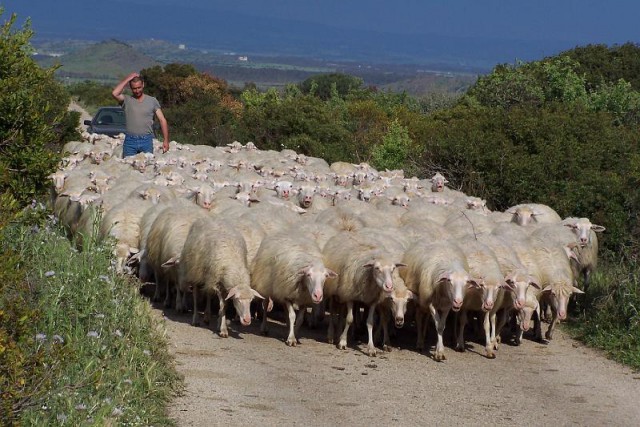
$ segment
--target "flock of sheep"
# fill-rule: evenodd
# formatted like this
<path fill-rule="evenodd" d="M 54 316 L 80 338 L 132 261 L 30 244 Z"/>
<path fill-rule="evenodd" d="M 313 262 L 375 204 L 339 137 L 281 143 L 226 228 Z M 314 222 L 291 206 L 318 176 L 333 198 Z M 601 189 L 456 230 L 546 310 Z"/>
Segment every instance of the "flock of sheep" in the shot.
<path fill-rule="evenodd" d="M 154 141 L 156 153 L 122 158 L 122 139 L 84 133 L 85 141 L 67 143 L 59 170 L 52 175 L 55 214 L 80 249 L 94 238 L 113 241 L 116 271 L 136 273 L 143 282 L 155 281 L 155 299 L 178 311 L 193 310 L 193 325 L 199 324 L 199 309 L 205 303 L 204 319 L 210 322 L 213 296 L 219 300 L 217 331 L 227 337 L 226 304 L 230 299 L 242 326 L 252 322 L 251 301 L 260 301 L 263 309 L 261 332 L 267 334 L 267 315 L 276 303 L 286 309 L 289 330 L 286 345 L 296 346 L 307 307 L 312 307 L 310 322 L 319 322 L 328 310 L 328 341 L 343 349 L 347 347 L 348 329 L 365 307 L 369 355 L 375 355 L 374 326 L 381 326 L 384 350 L 390 350 L 389 323 L 402 327 L 408 306 L 414 306 L 418 349 L 424 349 L 428 319 L 433 319 L 438 336 L 433 358 L 439 361 L 445 359 L 443 335 L 449 311 L 459 312 L 455 349 L 465 349 L 464 331 L 468 318 L 477 318 L 484 326 L 486 357 L 493 358 L 500 342 L 500 332 L 511 317 L 518 320 L 517 344 L 532 326 L 536 339 L 542 339 L 540 306 L 547 305 L 552 317 L 545 338 L 551 340 L 555 324 L 566 317 L 570 295 L 583 292 L 577 286 L 579 276 L 586 285 L 597 260 L 598 241 L 595 233 L 605 230 L 584 218 L 560 218 L 554 210 L 541 204 L 520 204 L 500 213 L 488 210 L 485 201 L 446 187 L 448 181 L 438 172 L 430 179 L 405 178 L 402 170 L 378 172 L 367 164 L 332 163 L 299 154 L 291 150 L 260 151 L 251 142 L 220 147 L 181 145 L 172 141 L 170 151 L 162 155 L 158 141 Z"/>

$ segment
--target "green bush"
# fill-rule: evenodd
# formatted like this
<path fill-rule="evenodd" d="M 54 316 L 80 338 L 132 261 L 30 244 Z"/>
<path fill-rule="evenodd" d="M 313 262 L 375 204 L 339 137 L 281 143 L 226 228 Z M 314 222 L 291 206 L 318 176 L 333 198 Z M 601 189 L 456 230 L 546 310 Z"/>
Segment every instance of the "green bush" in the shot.
<path fill-rule="evenodd" d="M 54 170 L 59 157 L 52 151 L 47 149 L 47 145 L 57 145 L 76 135 L 73 129 L 69 129 L 68 96 L 63 87 L 54 80 L 53 69 L 42 69 L 31 59 L 29 41 L 33 34 L 28 23 L 20 30 L 12 29 L 17 16 L 13 15 L 3 23 L 0 32 L 0 193 L 9 190 L 20 202 L 27 202 L 44 189 L 46 184 L 46 176 Z M 0 7 L 0 16 L 4 13 Z"/>
<path fill-rule="evenodd" d="M 96 82 L 85 80 L 87 81 L 72 84 L 67 86 L 67 90 L 71 96 L 75 98 L 81 105 L 91 113 L 95 113 L 99 107 L 103 106 L 116 105 L 117 103 L 111 94 L 113 87 Z"/>
<path fill-rule="evenodd" d="M 165 408 L 179 382 L 168 354 L 162 328 L 153 314 L 147 301 L 141 298 L 136 283 L 128 278 L 116 275 L 111 267 L 111 248 L 103 245 L 85 245 L 82 254 L 73 249 L 61 231 L 41 220 L 47 212 L 38 207 L 27 209 L 19 222 L 5 227 L 0 236 L 0 356 L 1 424 L 48 425 L 106 425 L 110 424 L 161 425 L 170 424 Z"/>

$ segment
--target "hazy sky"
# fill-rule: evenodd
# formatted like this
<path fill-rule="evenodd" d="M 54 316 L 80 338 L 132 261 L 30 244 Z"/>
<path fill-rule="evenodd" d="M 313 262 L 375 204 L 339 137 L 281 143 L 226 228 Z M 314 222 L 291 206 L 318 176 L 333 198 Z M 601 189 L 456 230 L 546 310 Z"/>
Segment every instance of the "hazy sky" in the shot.
<path fill-rule="evenodd" d="M 183 4 L 210 10 L 223 9 L 266 16 L 329 24 L 339 27 L 379 30 L 394 33 L 438 34 L 452 36 L 520 39 L 525 40 L 555 40 L 579 43 L 623 43 L 629 41 L 640 42 L 640 1 L 636 0 L 414 0 L 241 0 L 226 1 L 206 0 L 131 0 L 131 3 L 143 3 L 151 7 L 172 6 Z"/>
<path fill-rule="evenodd" d="M 0 0 L 7 12 L 17 12 L 21 20 L 30 15 L 36 35 L 94 40 L 113 38 L 124 40 L 154 38 L 191 45 L 257 52 L 290 52 L 297 47 L 312 55 L 322 56 L 324 47 L 341 49 L 342 56 L 366 51 L 370 55 L 403 55 L 404 59 L 429 58 L 462 63 L 467 60 L 482 61 L 484 65 L 523 59 L 536 59 L 587 44 L 623 44 L 627 42 L 640 43 L 640 0 L 325 0 Z"/>

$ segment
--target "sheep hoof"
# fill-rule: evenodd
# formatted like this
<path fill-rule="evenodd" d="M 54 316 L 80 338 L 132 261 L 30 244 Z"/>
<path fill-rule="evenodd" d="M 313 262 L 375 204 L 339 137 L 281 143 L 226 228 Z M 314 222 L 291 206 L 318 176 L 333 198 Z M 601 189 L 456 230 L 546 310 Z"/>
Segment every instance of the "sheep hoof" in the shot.
<path fill-rule="evenodd" d="M 465 350 L 465 349 L 464 345 L 458 345 L 460 344 L 456 345 L 455 350 L 455 351 L 460 352 L 464 352 Z"/>
<path fill-rule="evenodd" d="M 200 322 L 196 321 L 197 322 L 191 322 L 191 325 L 195 327 L 199 327 L 200 326 Z"/>
<path fill-rule="evenodd" d="M 297 345 L 297 341 L 294 339 L 287 339 L 286 341 L 286 345 L 292 347 L 296 347 Z"/>
<path fill-rule="evenodd" d="M 266 330 L 261 330 L 261 334 L 264 336 L 268 336 L 269 335 L 269 331 L 265 329 Z"/>
<path fill-rule="evenodd" d="M 493 351 L 489 351 L 489 349 L 486 353 L 486 357 L 489 359 L 495 359 L 496 357 L 495 353 Z"/>
<path fill-rule="evenodd" d="M 391 352 L 392 351 L 392 347 L 388 345 L 384 345 L 383 348 L 383 350 L 387 352 Z"/>
<path fill-rule="evenodd" d="M 552 333 L 548 332 L 545 333 L 545 338 L 550 341 L 552 340 Z"/>
<path fill-rule="evenodd" d="M 347 349 L 346 342 L 342 342 L 342 340 L 338 345 L 338 349 L 341 350 L 345 350 Z"/>
<path fill-rule="evenodd" d="M 444 353 L 445 352 L 437 351 L 436 352 L 434 355 L 434 360 L 438 362 L 441 362 L 446 360 L 446 357 Z"/>
<path fill-rule="evenodd" d="M 223 338 L 228 338 L 228 332 L 226 331 L 221 331 L 219 334 L 220 337 Z"/>
<path fill-rule="evenodd" d="M 367 352 L 368 356 L 373 357 L 375 357 L 377 353 L 377 350 L 374 348 L 369 348 Z"/>

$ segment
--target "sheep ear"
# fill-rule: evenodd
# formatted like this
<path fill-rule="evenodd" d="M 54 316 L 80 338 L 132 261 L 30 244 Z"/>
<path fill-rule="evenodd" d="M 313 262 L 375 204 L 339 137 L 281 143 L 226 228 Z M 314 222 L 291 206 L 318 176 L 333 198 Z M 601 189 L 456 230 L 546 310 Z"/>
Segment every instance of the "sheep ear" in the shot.
<path fill-rule="evenodd" d="M 448 272 L 444 272 L 438 277 L 437 282 L 438 283 L 445 281 L 450 279 L 450 273 Z"/>
<path fill-rule="evenodd" d="M 363 267 L 368 268 L 374 267 L 375 263 L 374 261 L 371 261 L 363 265 Z"/>
<path fill-rule="evenodd" d="M 541 292 L 544 293 L 552 292 L 552 285 L 548 285 L 544 287 Z"/>
<path fill-rule="evenodd" d="M 540 285 L 531 277 L 529 277 L 528 281 L 530 286 L 531 286 L 539 290 L 541 289 Z"/>
<path fill-rule="evenodd" d="M 606 230 L 606 228 L 602 226 L 593 224 L 591 226 L 591 230 L 593 230 L 595 232 L 602 232 Z"/>
<path fill-rule="evenodd" d="M 469 278 L 467 281 L 471 288 L 478 289 L 482 288 L 483 286 L 482 279 L 473 278 Z"/>
<path fill-rule="evenodd" d="M 580 289 L 574 286 L 573 288 L 572 286 L 572 289 L 573 293 L 580 294 L 585 294 L 583 293 L 585 292 Z"/>
<path fill-rule="evenodd" d="M 231 288 L 228 292 L 227 296 L 225 299 L 225 301 L 230 299 L 236 296 L 238 289 L 236 285 L 235 287 Z"/>
<path fill-rule="evenodd" d="M 407 290 L 407 296 L 408 300 L 414 300 L 416 299 L 416 295 L 410 290 Z"/>
<path fill-rule="evenodd" d="M 394 265 L 398 268 L 405 267 L 407 267 L 407 264 L 403 263 L 397 263 Z"/>
<path fill-rule="evenodd" d="M 576 254 L 575 253 L 572 249 L 576 246 L 573 243 L 566 246 L 564 246 L 564 249 L 566 254 L 569 259 L 573 259 L 574 261 L 579 262 L 579 261 Z"/>
<path fill-rule="evenodd" d="M 515 286 L 512 280 L 506 280 L 504 283 L 500 284 L 500 287 L 504 289 L 507 289 L 512 291 L 515 290 Z"/>
<path fill-rule="evenodd" d="M 334 279 L 338 277 L 338 274 L 332 270 L 331 270 L 327 268 L 326 270 L 326 274 L 328 278 Z"/>
<path fill-rule="evenodd" d="M 180 256 L 176 256 L 171 258 L 161 265 L 161 267 L 166 268 L 168 268 L 176 265 L 179 264 L 180 260 Z"/>
<path fill-rule="evenodd" d="M 262 295 L 255 290 L 253 289 L 251 289 L 251 291 L 254 296 L 255 297 L 261 299 L 265 299 Z"/>

